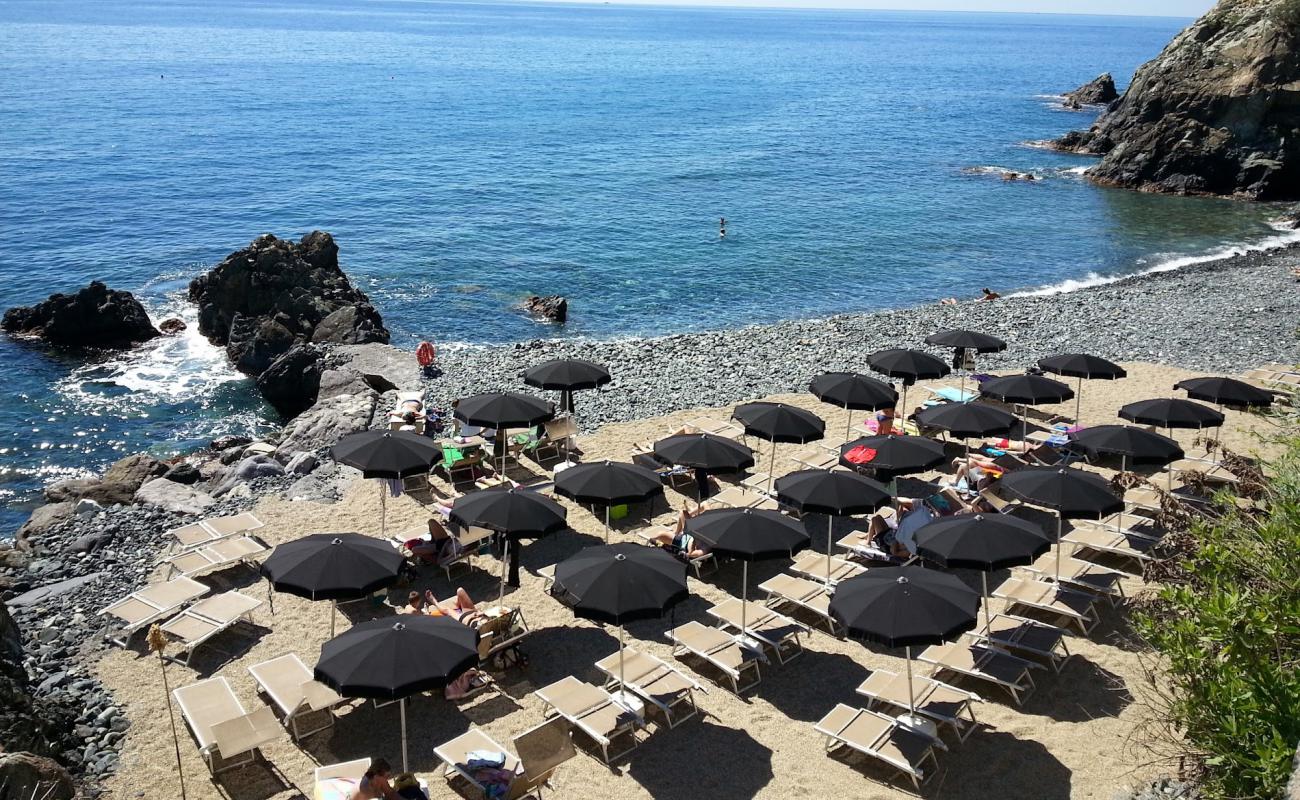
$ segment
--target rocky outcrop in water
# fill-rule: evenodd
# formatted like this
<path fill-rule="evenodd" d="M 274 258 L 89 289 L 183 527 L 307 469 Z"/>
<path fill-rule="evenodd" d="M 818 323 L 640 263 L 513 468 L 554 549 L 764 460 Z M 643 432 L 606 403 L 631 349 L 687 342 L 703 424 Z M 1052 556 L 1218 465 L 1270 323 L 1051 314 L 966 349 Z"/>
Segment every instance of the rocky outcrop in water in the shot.
<path fill-rule="evenodd" d="M 549 296 L 530 296 L 523 301 L 522 306 L 527 312 L 543 320 L 556 323 L 564 323 L 567 319 L 567 301 L 564 297 L 557 295 Z"/>
<path fill-rule="evenodd" d="M 315 230 L 296 243 L 267 234 L 257 238 L 247 248 L 232 253 L 211 271 L 193 280 L 189 288 L 189 299 L 199 306 L 199 331 L 216 344 L 224 345 L 235 367 L 253 376 L 262 374 L 297 342 L 323 342 L 344 343 L 387 342 L 390 336 L 379 315 L 364 293 L 353 286 L 338 264 L 338 248 L 330 234 Z"/>
<path fill-rule="evenodd" d="M 1091 105 L 1108 105 L 1119 98 L 1113 76 L 1109 73 L 1105 73 L 1092 81 L 1064 95 L 1063 102 L 1067 107 L 1077 109 Z"/>
<path fill-rule="evenodd" d="M 1101 162 L 1087 173 L 1098 184 L 1156 192 L 1237 196 L 1260 200 L 1300 198 L 1300 4 L 1293 0 L 1221 0 L 1215 8 L 1175 38 L 1156 59 L 1139 68 L 1124 96 L 1103 113 L 1089 131 L 1070 133 L 1055 144 L 1059 149 L 1101 156 Z"/>
<path fill-rule="evenodd" d="M 95 281 L 73 294 L 53 294 L 46 300 L 29 307 L 14 307 L 6 311 L 1 324 L 4 330 L 16 335 L 37 337 L 56 345 L 107 348 L 126 348 L 161 335 L 151 324 L 145 309 L 130 292 L 109 289 L 101 282 Z"/>

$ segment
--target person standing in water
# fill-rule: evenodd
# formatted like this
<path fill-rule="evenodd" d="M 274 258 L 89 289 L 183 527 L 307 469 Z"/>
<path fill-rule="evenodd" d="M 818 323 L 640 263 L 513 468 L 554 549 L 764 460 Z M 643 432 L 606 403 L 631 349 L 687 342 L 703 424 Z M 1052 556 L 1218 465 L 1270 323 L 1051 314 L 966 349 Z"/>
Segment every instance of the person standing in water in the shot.
<path fill-rule="evenodd" d="M 725 217 L 720 218 L 719 239 L 725 239 L 727 234 L 726 225 L 727 223 Z"/>

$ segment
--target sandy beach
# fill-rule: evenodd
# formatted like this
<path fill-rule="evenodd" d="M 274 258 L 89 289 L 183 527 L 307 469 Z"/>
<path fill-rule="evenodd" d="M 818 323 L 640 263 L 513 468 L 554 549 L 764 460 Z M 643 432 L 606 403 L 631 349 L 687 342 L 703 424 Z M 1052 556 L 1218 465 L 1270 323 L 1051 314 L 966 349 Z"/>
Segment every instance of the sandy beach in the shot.
<path fill-rule="evenodd" d="M 664 619 L 629 625 L 628 641 L 663 658 L 709 689 L 697 699 L 704 714 L 674 729 L 650 725 L 644 743 L 610 769 L 583 751 L 559 769 L 553 782 L 555 796 L 568 798 L 721 797 L 908 797 L 885 769 L 861 757 L 828 756 L 812 726 L 837 703 L 863 705 L 853 689 L 874 669 L 903 670 L 902 653 L 813 632 L 805 638 L 805 653 L 787 665 L 765 664 L 759 687 L 740 698 L 671 656 L 664 631 L 690 620 L 709 621 L 706 608 L 740 592 L 741 565 L 732 561 L 702 580 L 690 577 L 691 597 Z M 1103 611 L 1102 622 L 1088 637 L 1070 637 L 1071 657 L 1059 675 L 1039 669 L 1036 689 L 1020 707 L 989 685 L 958 682 L 986 699 L 975 708 L 981 727 L 962 745 L 951 739 L 924 797 L 1104 798 L 1170 769 L 1149 760 L 1135 731 L 1145 717 L 1140 656 L 1129 639 L 1123 605 Z M 580 620 L 544 591 L 536 572 L 602 540 L 602 523 L 587 510 L 564 500 L 572 529 L 524 546 L 522 586 L 507 593 L 505 603 L 521 608 L 531 632 L 523 643 L 532 663 L 495 675 L 500 688 L 459 703 L 424 695 L 409 702 L 411 768 L 429 782 L 431 797 L 455 797 L 441 776 L 432 748 L 476 725 L 503 743 L 544 719 L 533 690 L 568 675 L 599 683 L 593 664 L 617 648 L 617 630 Z M 215 784 L 178 716 L 188 797 L 269 800 L 312 795 L 311 775 L 315 766 L 374 756 L 400 761 L 398 710 L 359 703 L 341 713 L 335 726 L 296 745 L 288 737 L 263 749 L 268 763 L 226 773 Z M 136 650 L 112 649 L 96 670 L 131 723 L 124 737 L 120 768 L 105 784 L 108 798 L 180 796 L 158 661 Z M 254 628 L 225 635 L 199 651 L 190 667 L 174 664 L 166 669 L 172 688 L 215 675 L 226 676 L 247 709 L 262 704 L 247 667 L 292 651 L 312 665 L 329 633 L 329 605 L 277 594 L 274 614 L 259 608 Z M 273 546 L 318 531 L 356 531 L 378 536 L 379 496 L 375 483 L 356 479 L 339 502 L 330 504 L 262 497 L 253 510 L 267 525 L 258 533 Z M 1173 382 L 1199 374 L 1168 366 L 1128 362 L 1125 381 L 1084 383 L 1083 422 L 1111 423 L 1119 406 L 1133 400 L 1170 395 Z M 730 408 L 681 408 L 670 415 L 605 425 L 579 440 L 585 459 L 628 459 L 631 442 L 659 438 L 692 418 L 729 418 Z M 439 570 L 424 568 L 414 588 L 430 588 L 442 598 L 461 585 L 477 599 L 495 598 L 501 562 L 483 555 L 451 584 Z M 1230 411 L 1220 439 L 1239 452 L 1267 454 L 1268 421 Z M 421 529 L 431 512 L 406 496 L 387 503 L 389 530 Z M 246 568 L 213 575 L 209 582 L 219 590 L 235 588 L 265 599 L 267 584 Z M 804 393 L 772 397 L 813 410 L 825 418 L 830 436 L 843 431 L 845 414 Z M 651 512 L 655 522 L 667 522 L 686 497 L 673 490 Z M 786 561 L 753 564 L 751 587 L 786 568 Z M 809 517 L 813 551 L 825 552 L 825 517 Z M 392 612 L 357 603 L 348 610 L 354 621 Z M 798 446 L 780 445 L 776 472 L 798 469 L 788 457 Z M 629 518 L 613 538 L 636 542 L 630 530 L 649 521 Z M 1130 596 L 1145 587 L 1134 577 L 1124 586 Z M 1040 409 L 1072 415 L 1074 403 Z M 1191 455 L 1192 433 L 1177 435 Z"/>

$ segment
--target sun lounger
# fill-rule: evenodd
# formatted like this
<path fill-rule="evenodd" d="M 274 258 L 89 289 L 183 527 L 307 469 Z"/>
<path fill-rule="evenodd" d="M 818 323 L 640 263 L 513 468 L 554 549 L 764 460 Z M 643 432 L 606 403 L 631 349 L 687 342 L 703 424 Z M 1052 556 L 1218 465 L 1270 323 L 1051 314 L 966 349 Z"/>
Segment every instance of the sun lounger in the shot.
<path fill-rule="evenodd" d="M 535 695 L 544 703 L 547 716 L 558 715 L 592 739 L 600 749 L 606 764 L 624 756 L 637 746 L 636 730 L 644 721 L 636 714 L 619 705 L 606 690 L 569 676 L 535 691 Z M 611 755 L 610 748 L 619 738 L 627 738 L 631 743 L 625 748 Z"/>
<path fill-rule="evenodd" d="M 236 515 L 211 518 L 170 530 L 166 533 L 175 540 L 176 548 L 183 550 L 194 548 L 263 527 L 264 523 L 251 513 L 242 513 Z"/>
<path fill-rule="evenodd" d="M 835 466 L 839 463 L 839 453 L 830 453 L 820 448 L 813 446 L 799 451 L 792 456 L 791 460 L 797 464 L 809 469 L 828 469 Z"/>
<path fill-rule="evenodd" d="M 986 628 L 982 615 L 977 629 L 965 635 L 978 642 L 985 642 L 998 649 L 1004 650 L 1023 658 L 1033 657 L 1045 660 L 1058 673 L 1070 655 L 1066 643 L 1067 632 L 1062 628 L 1038 621 L 1004 613 L 994 615 Z"/>
<path fill-rule="evenodd" d="M 174 613 L 187 603 L 204 595 L 209 591 L 208 587 L 189 578 L 182 577 L 165 582 L 153 584 L 130 594 L 101 610 L 99 614 L 112 616 L 124 623 L 118 638 L 109 640 L 125 648 L 129 640 L 135 633 Z"/>
<path fill-rule="evenodd" d="M 662 525 L 654 525 L 646 528 L 636 529 L 632 532 L 649 545 L 670 549 L 659 540 L 665 534 L 672 539 L 672 529 Z M 712 552 L 707 552 L 702 555 L 692 558 L 687 561 L 688 566 L 694 571 L 697 577 L 701 577 L 707 571 L 716 571 L 718 562 Z"/>
<path fill-rule="evenodd" d="M 741 487 L 732 485 L 724 488 L 719 492 L 704 500 L 704 504 L 711 508 L 731 508 L 742 509 L 756 506 L 765 499 L 764 495 L 751 491 L 746 491 Z"/>
<path fill-rule="evenodd" d="M 965 403 L 974 399 L 977 395 L 975 392 L 963 391 L 957 388 L 949 387 L 942 387 L 922 386 L 920 388 L 927 392 L 939 403 Z"/>
<path fill-rule="evenodd" d="M 662 483 L 672 488 L 683 485 L 694 486 L 693 472 L 689 468 L 666 464 L 658 460 L 653 454 L 652 449 L 653 445 L 646 443 L 647 450 L 642 452 L 634 451 L 632 459 L 633 463 L 651 470 L 659 477 Z"/>
<path fill-rule="evenodd" d="M 257 557 L 270 551 L 269 546 L 259 538 L 250 535 L 227 538 L 165 558 L 162 562 L 166 567 L 166 576 L 170 577 L 176 574 L 191 578 L 223 570 L 235 566 L 249 564 Z"/>
<path fill-rule="evenodd" d="M 575 418 L 567 415 L 547 422 L 542 425 L 542 435 L 534 442 L 525 448 L 524 452 L 528 453 L 539 463 L 566 455 L 572 448 L 572 441 L 579 431 Z"/>
<path fill-rule="evenodd" d="M 732 439 L 738 439 L 744 436 L 744 429 L 732 422 L 706 418 L 697 418 L 686 423 L 687 432 L 695 432 L 706 433 Z M 679 431 L 674 429 L 669 434 L 675 434 Z"/>
<path fill-rule="evenodd" d="M 828 752 L 843 746 L 885 763 L 910 778 L 918 793 L 926 778 L 924 767 L 927 762 L 933 762 L 937 769 L 938 763 L 934 751 L 936 745 L 935 741 L 902 725 L 895 719 L 873 711 L 858 709 L 838 703 L 835 708 L 816 724 L 815 730 L 827 737 L 826 748 Z"/>
<path fill-rule="evenodd" d="M 499 798 L 503 800 L 517 800 L 535 792 L 547 783 L 557 768 L 576 754 L 564 720 L 558 718 L 542 723 L 512 739 L 512 752 L 503 747 L 476 726 L 458 737 L 435 748 L 433 753 L 444 763 L 444 776 L 454 791 L 467 784 L 486 798 Z M 480 771 L 469 766 L 474 754 L 501 753 L 505 760 L 499 770 L 514 776 L 503 794 L 492 790 L 491 784 L 480 781 Z"/>
<path fill-rule="evenodd" d="M 1037 580 L 1058 581 L 1070 588 L 1105 597 L 1113 607 L 1116 600 L 1124 598 L 1123 580 L 1127 575 L 1104 566 L 1062 554 L 1058 561 L 1056 550 L 1050 550 L 1031 564 L 1020 568 Z"/>
<path fill-rule="evenodd" d="M 314 770 L 312 800 L 350 800 L 371 762 L 369 757 L 352 761 L 318 767 Z"/>
<path fill-rule="evenodd" d="M 708 609 L 708 614 L 718 621 L 719 626 L 730 628 L 753 640 L 776 656 L 778 662 L 783 665 L 804 651 L 799 636 L 808 633 L 808 629 L 800 623 L 771 609 L 759 602 L 748 601 L 743 604 L 744 616 L 742 629 L 742 600 L 731 598 Z"/>
<path fill-rule="evenodd" d="M 673 656 L 679 658 L 688 653 L 707 662 L 724 675 L 731 684 L 732 691 L 738 695 L 758 684 L 761 679 L 759 665 L 760 655 L 757 651 L 741 645 L 734 637 L 717 628 L 710 628 L 696 621 L 692 621 L 668 632 L 667 637 L 674 643 Z"/>
<path fill-rule="evenodd" d="M 474 556 L 478 555 L 483 543 L 497 535 L 495 531 L 477 526 L 470 526 L 463 529 L 456 529 L 451 531 L 459 543 L 459 549 L 455 556 L 440 562 L 438 566 L 444 570 L 448 579 L 451 580 L 453 569 L 458 565 L 462 565 L 468 570 Z"/>
<path fill-rule="evenodd" d="M 204 643 L 242 621 L 251 621 L 251 613 L 262 605 L 262 601 L 236 591 L 229 591 L 202 600 L 169 620 L 161 626 L 162 631 L 180 642 L 182 652 L 186 652 L 185 663 L 189 663 L 195 650 Z"/>
<path fill-rule="evenodd" d="M 916 713 L 952 729 L 960 741 L 964 741 L 978 726 L 973 709 L 973 703 L 982 701 L 978 695 L 953 687 L 929 677 L 913 676 L 910 695 L 906 675 L 879 669 L 872 672 L 856 691 L 868 699 L 868 709 L 878 702 L 907 711 L 913 702 Z"/>
<path fill-rule="evenodd" d="M 214 773 L 246 765 L 253 762 L 260 755 L 260 747 L 279 739 L 283 731 L 270 708 L 262 707 L 251 713 L 246 711 L 224 677 L 214 677 L 175 689 L 173 695 L 208 767 Z"/>
<path fill-rule="evenodd" d="M 1131 513 L 1126 513 L 1122 515 L 1112 515 L 1101 520 L 1076 519 L 1070 521 L 1073 528 L 1099 529 L 1147 540 L 1151 542 L 1159 542 L 1167 535 L 1168 531 L 1156 521 L 1150 517 Z"/>
<path fill-rule="evenodd" d="M 699 712 L 693 693 L 697 690 L 707 693 L 706 689 L 657 657 L 631 648 L 625 648 L 623 652 L 622 673 L 624 686 L 659 710 L 671 728 L 695 716 Z M 620 667 L 619 653 L 615 652 L 594 665 L 607 677 L 605 688 L 610 691 L 619 685 Z"/>
<path fill-rule="evenodd" d="M 798 575 L 804 576 L 810 579 L 824 582 L 827 578 L 828 560 L 825 555 L 812 551 L 807 551 L 791 564 L 790 571 Z M 833 585 L 839 582 L 866 573 L 867 567 L 836 557 L 829 559 L 830 580 Z"/>
<path fill-rule="evenodd" d="M 1008 691 L 1018 706 L 1022 701 L 1022 694 L 1034 688 L 1031 670 L 1042 666 L 1031 661 L 1016 657 L 977 642 L 960 641 L 931 647 L 916 655 L 916 660 L 934 666 L 933 676 L 947 672 L 984 681 L 1002 687 Z"/>
<path fill-rule="evenodd" d="M 332 689 L 314 680 L 312 672 L 296 654 L 291 653 L 249 667 L 248 671 L 257 683 L 260 690 L 281 712 L 284 725 L 288 728 L 295 741 L 330 727 L 335 723 L 333 709 L 343 702 L 343 698 Z M 326 721 L 316 727 L 304 730 L 301 725 L 302 719 L 312 714 L 322 714 Z"/>
<path fill-rule="evenodd" d="M 740 485 L 752 492 L 762 493 L 766 493 L 772 480 L 772 476 L 768 473 L 764 472 L 757 472 L 746 475 L 741 481 Z"/>
<path fill-rule="evenodd" d="M 1021 607 L 1052 615 L 1059 620 L 1077 625 L 1082 633 L 1086 635 L 1098 621 L 1095 609 L 1096 597 L 1091 595 L 1066 588 L 1062 585 L 1041 580 L 1010 577 L 991 591 L 992 596 L 1007 601 L 1009 608 Z"/>
<path fill-rule="evenodd" d="M 1100 528 L 1080 526 L 1063 535 L 1060 542 L 1074 546 L 1074 555 L 1086 558 L 1088 552 L 1105 553 L 1123 557 L 1135 563 L 1137 567 L 1136 572 L 1140 573 L 1144 564 L 1155 560 L 1155 553 L 1160 549 L 1160 543 L 1142 537 Z"/>
<path fill-rule="evenodd" d="M 480 637 L 478 646 L 481 663 L 486 664 L 494 657 L 517 644 L 527 636 L 529 629 L 520 609 L 494 606 L 483 610 L 477 629 Z"/>
<path fill-rule="evenodd" d="M 816 616 L 819 622 L 825 624 L 832 635 L 838 635 L 838 625 L 830 615 L 829 608 L 830 597 L 825 583 L 784 574 L 780 574 L 759 585 L 759 589 L 768 594 L 768 605 L 777 608 L 789 605 L 795 606 Z"/>

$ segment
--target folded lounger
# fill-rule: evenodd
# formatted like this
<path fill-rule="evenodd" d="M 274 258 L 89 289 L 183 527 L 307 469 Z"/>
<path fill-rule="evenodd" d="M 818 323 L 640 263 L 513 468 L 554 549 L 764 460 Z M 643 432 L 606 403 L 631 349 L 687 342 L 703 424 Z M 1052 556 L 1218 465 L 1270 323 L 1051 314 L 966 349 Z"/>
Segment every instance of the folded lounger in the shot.
<path fill-rule="evenodd" d="M 761 654 L 755 650 L 741 645 L 734 637 L 717 628 L 710 628 L 696 621 L 692 621 L 668 632 L 667 636 L 674 644 L 673 655 L 679 659 L 688 654 L 696 657 L 708 663 L 722 674 L 730 682 L 732 691 L 738 695 L 758 684 L 761 679 L 759 664 Z"/>
<path fill-rule="evenodd" d="M 291 653 L 248 667 L 249 671 L 261 690 L 274 704 L 282 714 L 284 723 L 295 741 L 334 725 L 333 709 L 343 702 L 343 698 L 332 689 L 314 680 L 312 672 L 296 654 Z M 301 719 L 314 713 L 322 713 L 325 718 L 323 724 L 304 730 L 301 726 Z"/>
<path fill-rule="evenodd" d="M 708 609 L 707 613 L 716 619 L 720 627 L 732 629 L 753 640 L 776 656 L 778 663 L 783 665 L 804 651 L 799 637 L 809 632 L 807 627 L 791 618 L 778 613 L 760 602 L 752 601 L 743 602 L 736 598 L 731 598 Z M 742 631 L 742 606 L 744 610 Z"/>
<path fill-rule="evenodd" d="M 856 689 L 857 693 L 867 698 L 869 709 L 876 702 L 907 711 L 913 702 L 917 714 L 928 718 L 943 726 L 949 726 L 963 743 L 978 726 L 973 709 L 973 703 L 982 701 L 979 696 L 925 676 L 913 676 L 910 695 L 906 675 L 878 669 L 874 671 Z"/>
<path fill-rule="evenodd" d="M 100 611 L 100 615 L 110 615 L 124 623 L 119 637 L 109 640 L 125 648 L 134 633 L 176 612 L 187 603 L 204 595 L 210 588 L 190 578 L 180 577 L 172 580 L 153 584 L 130 594 Z"/>
<path fill-rule="evenodd" d="M 262 601 L 236 591 L 229 591 L 200 601 L 169 620 L 161 626 L 162 631 L 180 642 L 182 652 L 186 652 L 185 663 L 189 664 L 193 654 L 199 646 L 243 620 L 250 621 L 252 612 L 262 605 Z"/>
<path fill-rule="evenodd" d="M 626 647 L 623 652 L 622 671 L 623 681 L 627 688 L 660 711 L 671 728 L 695 716 L 698 712 L 694 691 L 708 692 L 702 686 L 656 656 Z M 619 686 L 620 666 L 619 652 L 615 652 L 594 665 L 606 676 L 605 689 L 612 690 Z"/>
<path fill-rule="evenodd" d="M 924 767 L 927 762 L 933 762 L 937 769 L 938 763 L 934 752 L 937 742 L 902 725 L 895 719 L 877 712 L 854 708 L 838 703 L 835 708 L 816 724 L 815 730 L 826 737 L 826 748 L 829 752 L 844 746 L 887 764 L 910 778 L 918 793 L 923 782 L 927 779 Z"/>
<path fill-rule="evenodd" d="M 585 734 L 599 747 L 606 765 L 632 751 L 639 743 L 636 737 L 636 729 L 642 725 L 642 719 L 618 704 L 606 690 L 569 676 L 533 692 L 545 705 L 547 716 L 557 715 Z M 629 739 L 627 747 L 615 753 L 610 752 L 614 742 L 621 738 Z"/>
<path fill-rule="evenodd" d="M 214 677 L 173 690 L 173 696 L 198 745 L 201 754 L 213 773 L 246 765 L 253 762 L 260 753 L 260 747 L 276 740 L 282 735 L 283 730 L 269 707 L 261 707 L 251 713 L 247 713 L 224 677 Z"/>

